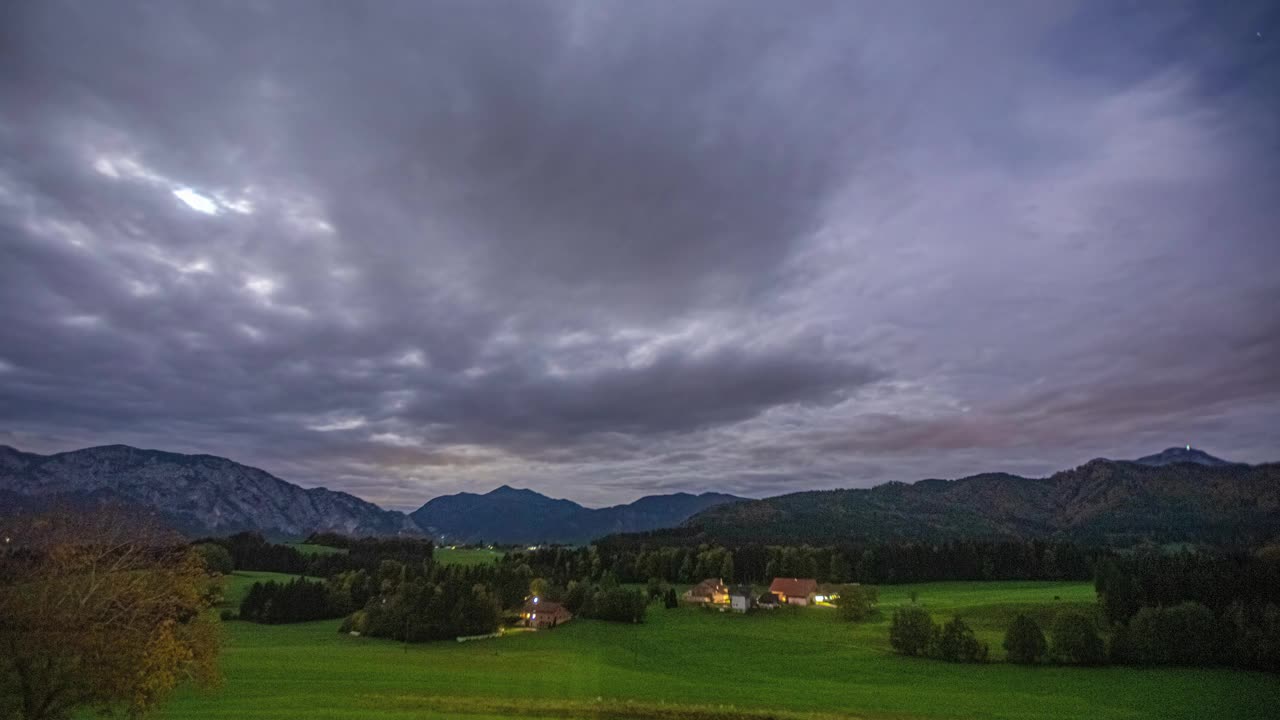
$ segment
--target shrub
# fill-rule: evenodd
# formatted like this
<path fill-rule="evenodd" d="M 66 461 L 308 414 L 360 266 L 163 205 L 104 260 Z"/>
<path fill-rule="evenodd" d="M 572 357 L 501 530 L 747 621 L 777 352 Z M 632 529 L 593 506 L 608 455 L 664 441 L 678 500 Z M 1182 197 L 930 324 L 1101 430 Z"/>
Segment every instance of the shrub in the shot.
<path fill-rule="evenodd" d="M 928 612 L 916 606 L 899 607 L 893 614 L 889 630 L 890 642 L 895 651 L 905 655 L 914 656 L 925 654 L 929 647 L 935 627 Z"/>
<path fill-rule="evenodd" d="M 871 614 L 878 599 L 878 593 L 875 587 L 859 585 L 847 585 L 842 587 L 835 602 L 837 606 L 837 614 L 840 619 L 855 622 L 864 620 Z"/>
<path fill-rule="evenodd" d="M 1044 658 L 1047 652 L 1047 642 L 1043 633 L 1035 620 L 1019 613 L 1008 630 L 1002 643 L 1010 662 L 1021 664 L 1035 664 Z"/>
<path fill-rule="evenodd" d="M 935 632 L 933 641 L 930 646 L 930 656 L 951 662 L 978 663 L 988 660 L 989 650 L 987 645 L 979 642 L 970 627 L 960 617 L 955 617 Z"/>
<path fill-rule="evenodd" d="M 1218 624 L 1214 615 L 1207 607 L 1193 602 L 1188 602 L 1171 607 L 1144 607 L 1135 614 L 1129 624 L 1130 660 L 1139 664 L 1162 665 L 1208 665 L 1221 661 L 1224 643 L 1220 642 Z"/>
<path fill-rule="evenodd" d="M 1086 665 L 1100 665 L 1105 659 L 1104 646 L 1093 619 L 1081 612 L 1064 612 L 1057 617 L 1052 627 L 1052 654 L 1055 659 L 1061 662 Z"/>
<path fill-rule="evenodd" d="M 233 621 L 238 619 L 237 614 L 233 611 L 229 609 L 224 609 L 220 611 L 219 616 L 222 621 Z"/>

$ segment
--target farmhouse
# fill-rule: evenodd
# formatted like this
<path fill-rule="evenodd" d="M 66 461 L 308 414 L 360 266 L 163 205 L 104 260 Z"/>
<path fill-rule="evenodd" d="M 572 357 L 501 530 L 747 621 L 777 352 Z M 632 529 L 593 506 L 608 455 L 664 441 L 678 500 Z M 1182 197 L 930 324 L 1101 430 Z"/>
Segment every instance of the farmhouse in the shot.
<path fill-rule="evenodd" d="M 808 605 L 814 602 L 814 598 L 817 593 L 818 585 L 816 580 L 809 578 L 775 578 L 770 585 L 769 591 L 778 597 L 780 602 L 793 605 Z"/>
<path fill-rule="evenodd" d="M 734 612 L 745 613 L 754 606 L 752 588 L 747 585 L 741 585 L 733 588 L 729 593 L 730 607 Z"/>
<path fill-rule="evenodd" d="M 683 595 L 684 601 L 713 604 L 727 604 L 729 600 L 729 590 L 720 579 L 707 578 L 694 586 Z"/>
<path fill-rule="evenodd" d="M 521 618 L 526 627 L 537 628 L 550 628 L 569 621 L 573 618 L 572 614 L 558 602 L 542 601 L 536 596 L 527 600 L 521 611 Z"/>

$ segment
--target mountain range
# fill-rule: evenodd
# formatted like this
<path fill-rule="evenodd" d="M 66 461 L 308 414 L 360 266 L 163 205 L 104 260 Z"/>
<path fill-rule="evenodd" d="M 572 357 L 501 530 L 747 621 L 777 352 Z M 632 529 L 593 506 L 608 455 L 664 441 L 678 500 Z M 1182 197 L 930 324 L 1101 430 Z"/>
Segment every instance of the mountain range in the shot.
<path fill-rule="evenodd" d="M 403 513 L 385 510 L 349 494 L 320 488 L 305 489 L 282 480 L 262 470 L 210 455 L 190 455 L 113 445 L 83 449 L 44 456 L 0 445 L 0 491 L 8 491 L 11 502 L 74 503 L 114 502 L 151 509 L 163 516 L 174 528 L 189 534 L 227 534 L 250 529 L 275 537 L 303 536 L 317 529 L 352 535 L 419 534 L 417 526 Z"/>
<path fill-rule="evenodd" d="M 437 537 L 458 542 L 486 541 L 500 543 L 583 543 L 608 534 L 645 531 L 675 526 L 702 510 L 742 500 L 735 496 L 709 492 L 696 495 L 684 493 L 643 497 L 629 504 L 593 509 L 562 499 L 554 499 L 527 489 L 517 489 L 504 485 L 486 494 L 462 493 L 438 497 L 428 502 L 410 515 L 420 528 Z"/>
<path fill-rule="evenodd" d="M 485 494 L 461 493 L 436 497 L 409 514 L 384 509 L 346 493 L 294 485 L 259 469 L 211 455 L 189 455 L 112 444 L 45 456 L 0 445 L 0 509 L 70 503 L 118 502 L 150 510 L 188 534 L 226 534 L 251 529 L 273 537 L 301 537 L 317 530 L 354 535 L 427 534 L 443 542 L 583 543 L 602 536 L 645 532 L 654 541 L 742 543 L 824 543 L 853 540 L 933 540 L 967 537 L 1065 538 L 1122 543 L 1147 539 L 1243 542 L 1280 538 L 1280 464 L 1248 465 L 1228 462 L 1191 448 L 1173 448 L 1132 461 L 1098 460 L 1040 479 L 991 472 L 955 480 L 928 479 L 911 484 L 892 482 L 872 488 L 799 492 L 761 500 L 747 500 L 719 493 L 655 495 L 628 504 L 596 509 L 505 485 Z"/>
<path fill-rule="evenodd" d="M 1195 450 L 1172 449 L 1134 461 L 1097 459 L 1046 478 L 1028 478 L 994 472 L 953 480 L 926 479 L 913 484 L 890 483 L 872 488 L 803 492 L 709 509 L 689 519 L 681 529 L 667 533 L 678 542 L 812 544 L 842 540 L 935 540 L 963 538 L 1056 538 L 1125 544 L 1146 540 L 1256 543 L 1280 538 L 1280 464 L 1247 465 L 1227 462 Z M 662 543 L 662 531 L 645 539 Z"/>
<path fill-rule="evenodd" d="M 112 444 L 45 456 L 0 445 L 0 508 L 43 507 L 65 503 L 81 505 L 110 502 L 148 509 L 188 535 L 222 535 L 250 529 L 276 538 L 298 538 L 319 530 L 355 536 L 413 534 L 428 534 L 439 540 L 463 543 L 478 540 L 505 543 L 581 543 L 605 534 L 644 531 L 677 525 L 699 511 L 740 498 L 714 493 L 647 496 L 627 505 L 596 509 L 505 486 L 483 495 L 467 493 L 437 497 L 409 515 L 381 508 L 351 495 L 322 488 L 305 489 L 256 468 L 212 455 L 188 455 Z"/>

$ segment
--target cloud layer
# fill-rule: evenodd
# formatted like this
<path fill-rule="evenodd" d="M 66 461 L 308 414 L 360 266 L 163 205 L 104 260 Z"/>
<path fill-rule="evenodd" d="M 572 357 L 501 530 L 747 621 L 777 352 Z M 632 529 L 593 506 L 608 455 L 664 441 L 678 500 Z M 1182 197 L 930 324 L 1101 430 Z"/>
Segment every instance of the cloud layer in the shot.
<path fill-rule="evenodd" d="M 591 503 L 621 502 L 649 492 L 711 489 L 755 495 L 991 470 L 1042 473 L 1100 455 L 1135 456 L 1187 441 L 1244 462 L 1280 458 L 1280 162 L 1280 20 L 1272 3 L 1170 3 L 1128 11 L 1114 3 L 572 3 L 86 3 L 8 2 L 0 15 L 0 443 L 44 451 L 111 442 L 229 455 L 300 483 L 344 489 L 388 506 L 410 508 L 439 493 L 513 483 Z"/>

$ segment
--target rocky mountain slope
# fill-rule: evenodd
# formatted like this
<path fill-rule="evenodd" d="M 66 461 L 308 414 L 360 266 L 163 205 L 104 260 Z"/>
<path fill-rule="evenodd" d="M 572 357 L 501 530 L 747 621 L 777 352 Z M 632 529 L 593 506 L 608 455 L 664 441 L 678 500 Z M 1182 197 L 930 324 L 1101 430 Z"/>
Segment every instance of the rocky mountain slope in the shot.
<path fill-rule="evenodd" d="M 587 508 L 568 500 L 551 498 L 527 489 L 515 489 L 505 485 L 485 494 L 462 493 L 437 497 L 410 514 L 423 530 L 444 541 L 467 542 L 484 541 L 502 543 L 582 543 L 607 534 L 644 531 L 676 526 L 694 514 L 710 507 L 741 500 L 733 496 L 715 493 L 692 494 L 680 493 L 645 497 L 629 504 L 596 509 Z"/>
<path fill-rule="evenodd" d="M 346 493 L 319 488 L 303 489 L 261 470 L 215 456 L 179 454 L 113 444 L 44 456 L 0 445 L 0 492 L 12 497 L 27 497 L 33 505 L 64 501 L 77 503 L 110 501 L 154 509 L 178 529 L 191 534 L 223 534 L 244 530 L 257 530 L 272 536 L 293 537 L 320 530 L 356 535 L 419 534 L 417 526 L 403 513 L 388 511 Z"/>

